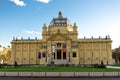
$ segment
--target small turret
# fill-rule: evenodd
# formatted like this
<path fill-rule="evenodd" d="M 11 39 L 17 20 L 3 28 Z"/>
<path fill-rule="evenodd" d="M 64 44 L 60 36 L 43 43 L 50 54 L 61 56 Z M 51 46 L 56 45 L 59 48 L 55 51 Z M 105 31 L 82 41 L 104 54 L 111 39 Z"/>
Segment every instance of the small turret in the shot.
<path fill-rule="evenodd" d="M 77 32 L 77 26 L 75 22 L 74 21 L 73 31 L 76 32 Z"/>
<path fill-rule="evenodd" d="M 45 23 L 43 26 L 43 33 L 46 33 L 47 32 L 47 28 Z"/>
<path fill-rule="evenodd" d="M 44 24 L 42 30 L 43 28 L 42 32 L 43 30 L 42 35 L 42 40 L 45 41 L 46 41 L 47 37 L 47 28 L 46 24 Z"/>
<path fill-rule="evenodd" d="M 45 23 L 44 25 L 43 23 L 43 28 L 47 28 Z"/>

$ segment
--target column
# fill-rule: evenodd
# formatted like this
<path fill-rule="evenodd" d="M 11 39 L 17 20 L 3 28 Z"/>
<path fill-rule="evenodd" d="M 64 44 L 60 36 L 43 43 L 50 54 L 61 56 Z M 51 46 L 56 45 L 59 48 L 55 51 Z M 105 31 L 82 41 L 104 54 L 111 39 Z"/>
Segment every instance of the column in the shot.
<path fill-rule="evenodd" d="M 57 48 L 55 51 L 55 58 L 57 61 Z"/>
<path fill-rule="evenodd" d="M 61 48 L 61 58 L 63 61 L 63 50 Z"/>

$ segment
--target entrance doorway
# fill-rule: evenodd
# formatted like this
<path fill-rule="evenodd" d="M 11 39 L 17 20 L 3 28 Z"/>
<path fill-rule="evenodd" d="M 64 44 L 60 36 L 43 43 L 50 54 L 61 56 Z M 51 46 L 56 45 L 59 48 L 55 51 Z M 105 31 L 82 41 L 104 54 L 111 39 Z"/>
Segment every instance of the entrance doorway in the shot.
<path fill-rule="evenodd" d="M 57 59 L 61 59 L 61 50 L 59 48 L 57 51 Z"/>
<path fill-rule="evenodd" d="M 63 59 L 66 59 L 66 52 L 63 52 Z"/>

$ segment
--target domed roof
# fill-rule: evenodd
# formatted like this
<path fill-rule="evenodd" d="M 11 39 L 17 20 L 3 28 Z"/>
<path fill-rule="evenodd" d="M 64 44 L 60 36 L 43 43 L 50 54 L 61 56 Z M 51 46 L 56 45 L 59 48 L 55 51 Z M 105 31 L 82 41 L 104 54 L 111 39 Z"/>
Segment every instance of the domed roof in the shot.
<path fill-rule="evenodd" d="M 54 19 L 50 22 L 50 26 L 70 26 L 71 25 L 69 20 L 67 19 L 69 18 L 63 18 L 61 10 L 58 15 L 58 18 L 52 18 Z"/>

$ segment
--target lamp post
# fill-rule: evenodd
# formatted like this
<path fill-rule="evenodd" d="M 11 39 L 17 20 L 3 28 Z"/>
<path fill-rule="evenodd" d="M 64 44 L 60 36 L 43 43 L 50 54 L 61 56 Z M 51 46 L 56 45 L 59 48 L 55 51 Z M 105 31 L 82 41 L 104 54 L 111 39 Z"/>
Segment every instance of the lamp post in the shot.
<path fill-rule="evenodd" d="M 54 67 L 54 62 L 55 64 L 54 59 L 55 47 L 55 43 L 50 44 L 52 45 L 51 48 L 51 56 L 50 63 L 51 67 Z"/>
<path fill-rule="evenodd" d="M 70 57 L 71 49 L 69 49 L 68 52 L 68 61 L 70 64 Z"/>
<path fill-rule="evenodd" d="M 46 65 L 50 64 L 50 54 L 49 50 L 47 50 L 46 59 Z"/>

